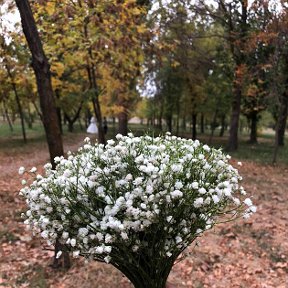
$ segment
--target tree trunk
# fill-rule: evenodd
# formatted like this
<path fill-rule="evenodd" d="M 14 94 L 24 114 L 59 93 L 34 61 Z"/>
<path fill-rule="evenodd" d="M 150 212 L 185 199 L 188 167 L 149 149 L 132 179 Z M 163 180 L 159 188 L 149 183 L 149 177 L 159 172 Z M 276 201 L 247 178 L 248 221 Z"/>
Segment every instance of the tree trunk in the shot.
<path fill-rule="evenodd" d="M 25 122 L 27 122 L 29 130 L 30 129 L 32 129 L 33 124 L 34 120 L 33 122 L 33 117 L 31 111 L 29 103 L 28 106 L 28 115 L 27 119 L 29 119 Z"/>
<path fill-rule="evenodd" d="M 22 132 L 24 143 L 27 143 L 27 141 L 25 127 L 24 120 L 24 116 L 21 103 L 16 87 L 15 83 L 12 83 L 13 88 L 16 99 L 17 104 L 19 113 L 20 114 L 21 126 Z"/>
<path fill-rule="evenodd" d="M 105 135 L 102 122 L 102 117 L 100 105 L 98 95 L 93 100 L 93 104 L 94 112 L 96 116 L 98 127 L 98 139 L 99 143 L 103 144 L 107 144 L 106 143 Z"/>
<path fill-rule="evenodd" d="M 276 164 L 277 160 L 278 153 L 279 149 L 279 134 L 280 120 L 281 122 L 280 117 L 279 117 L 277 121 L 275 132 L 275 141 L 273 155 L 272 163 L 275 164 Z"/>
<path fill-rule="evenodd" d="M 122 134 L 123 135 L 127 135 L 128 133 L 128 116 L 125 110 L 121 112 L 118 115 L 118 133 Z"/>
<path fill-rule="evenodd" d="M 50 66 L 43 49 L 31 8 L 28 0 L 15 0 L 21 17 L 22 27 L 32 55 L 32 66 L 35 73 L 37 84 L 38 94 L 40 98 L 40 104 L 42 112 L 42 118 L 49 150 L 51 164 L 54 169 L 56 165 L 53 159 L 57 156 L 62 156 L 64 153 L 62 139 L 53 92 L 51 80 Z M 69 257 L 68 252 L 64 251 L 65 247 L 60 247 L 56 245 L 54 256 L 54 265 L 57 266 L 58 260 L 56 256 L 59 250 L 64 250 L 63 256 L 66 261 Z M 71 264 L 66 262 L 67 266 L 64 268 L 69 268 Z"/>
<path fill-rule="evenodd" d="M 216 122 L 218 113 L 218 109 L 215 110 L 215 111 L 211 125 L 211 131 L 208 143 L 209 145 L 213 142 L 212 141 L 216 127 Z"/>
<path fill-rule="evenodd" d="M 182 119 L 182 130 L 185 131 L 186 131 L 186 119 L 185 115 Z"/>
<path fill-rule="evenodd" d="M 81 117 L 79 117 L 78 120 L 79 126 L 81 131 L 84 131 L 84 128 L 82 124 Z"/>
<path fill-rule="evenodd" d="M 249 143 L 254 144 L 258 143 L 257 142 L 257 126 L 258 118 L 257 120 L 258 113 L 255 111 L 254 113 L 253 111 L 250 117 L 249 116 L 250 120 L 250 138 Z"/>
<path fill-rule="evenodd" d="M 180 127 L 179 118 L 179 111 L 177 111 L 176 120 L 176 135 L 179 136 L 179 125 Z"/>
<path fill-rule="evenodd" d="M 241 85 L 236 79 L 234 82 L 234 91 L 232 103 L 232 111 L 230 123 L 229 135 L 227 147 L 227 151 L 234 151 L 238 149 L 238 134 L 239 122 L 241 107 L 241 102 L 242 92 Z"/>
<path fill-rule="evenodd" d="M 15 95 L 17 105 L 19 114 L 20 116 L 21 126 L 23 138 L 24 143 L 27 143 L 26 133 L 25 129 L 24 116 L 21 103 L 16 86 L 15 81 L 14 83 L 14 78 L 10 70 L 9 64 L 6 58 L 4 56 L 5 65 L 8 76 L 10 79 L 13 91 Z"/>
<path fill-rule="evenodd" d="M 159 128 L 161 132 L 163 129 L 162 121 L 163 115 L 163 109 L 164 105 L 160 105 L 160 109 L 159 118 L 158 117 L 159 121 Z"/>
<path fill-rule="evenodd" d="M 71 120 L 70 122 L 67 118 L 68 124 L 68 130 L 71 134 L 73 132 L 74 128 L 74 124 Z"/>
<path fill-rule="evenodd" d="M 168 131 L 172 133 L 172 115 L 170 115 L 166 117 L 167 127 L 168 127 Z"/>
<path fill-rule="evenodd" d="M 162 116 L 160 115 L 158 119 L 158 127 L 161 132 L 163 128 L 162 125 Z"/>
<path fill-rule="evenodd" d="M 238 135 L 239 121 L 241 109 L 242 88 L 243 78 L 245 74 L 246 55 L 245 53 L 247 38 L 247 33 L 248 27 L 247 23 L 248 15 L 248 0 L 240 1 L 241 5 L 241 17 L 238 24 L 240 32 L 235 40 L 236 30 L 232 20 L 232 13 L 230 9 L 230 16 L 229 21 L 226 22 L 228 25 L 230 48 L 236 65 L 234 73 L 233 89 L 232 110 L 230 122 L 229 136 L 228 140 L 227 149 L 229 151 L 236 151 L 238 148 Z"/>
<path fill-rule="evenodd" d="M 224 133 L 226 129 L 226 123 L 225 118 L 226 120 L 226 116 L 224 113 L 221 117 L 221 127 L 219 135 L 219 137 L 223 137 L 224 135 Z"/>
<path fill-rule="evenodd" d="M 114 135 L 116 134 L 116 117 L 113 116 L 112 119 L 112 127 Z"/>
<path fill-rule="evenodd" d="M 88 54 L 90 58 L 91 59 L 87 59 L 87 69 L 90 87 L 90 89 L 93 89 L 94 95 L 92 101 L 94 113 L 97 121 L 98 129 L 98 139 L 99 143 L 105 144 L 106 142 L 105 135 L 102 123 L 102 116 L 100 104 L 99 99 L 99 91 L 97 82 L 96 77 L 96 70 L 95 66 L 93 62 L 93 57 L 92 48 L 88 46 Z M 89 18 L 88 16 L 85 20 L 84 27 L 84 34 L 87 41 L 89 40 L 88 29 Z M 81 6 L 83 4 L 80 4 L 80 8 Z M 93 4 L 92 2 L 91 5 Z"/>
<path fill-rule="evenodd" d="M 288 100 L 288 90 L 287 92 L 285 91 L 280 100 L 279 110 L 277 122 L 276 126 L 275 143 L 274 147 L 273 158 L 272 162 L 274 165 L 277 161 L 278 152 L 280 144 L 279 141 L 282 137 L 278 134 L 283 133 L 283 139 L 283 143 L 284 145 L 285 126 L 284 124 L 284 134 L 281 130 L 283 129 L 283 123 L 287 124 L 286 123 L 287 115 L 287 106 L 285 105 L 285 101 L 287 104 Z"/>
<path fill-rule="evenodd" d="M 201 113 L 200 127 L 200 131 L 202 135 L 203 134 L 205 133 L 204 120 L 205 120 L 204 117 L 204 113 Z"/>
<path fill-rule="evenodd" d="M 6 106 L 5 100 L 3 100 L 3 106 L 5 118 L 6 118 L 11 132 L 13 132 L 13 126 L 11 120 L 9 116 L 8 110 Z"/>
<path fill-rule="evenodd" d="M 35 110 L 37 113 L 42 123 L 43 123 L 43 118 L 42 114 L 39 109 L 36 103 L 35 102 L 35 101 L 32 102 L 34 109 L 35 107 Z"/>
<path fill-rule="evenodd" d="M 285 92 L 281 98 L 282 98 L 280 109 L 279 121 L 278 142 L 279 146 L 284 146 L 285 132 L 287 119 L 288 109 L 288 91 L 285 91 Z"/>
<path fill-rule="evenodd" d="M 55 92 L 56 97 L 58 101 L 57 106 L 56 104 L 57 113 L 59 124 L 61 135 L 63 135 L 62 119 L 61 112 L 61 108 L 59 104 L 60 96 L 60 94 L 59 89 L 56 89 Z"/>
<path fill-rule="evenodd" d="M 68 130 L 69 132 L 73 132 L 74 130 L 74 124 L 77 120 L 78 119 L 80 118 L 80 113 L 82 109 L 83 103 L 83 101 L 81 101 L 78 108 L 73 117 L 72 119 L 67 113 L 64 113 L 64 116 L 65 118 L 68 122 Z"/>
<path fill-rule="evenodd" d="M 50 66 L 44 52 L 30 5 L 28 0 L 16 0 L 16 4 L 20 13 L 23 31 L 32 55 L 32 65 L 36 76 L 38 93 L 40 98 L 40 104 L 42 112 L 43 120 L 49 150 L 50 158 L 53 168 L 55 168 L 54 158 L 57 156 L 61 156 L 64 154 L 61 133 L 53 93 L 51 81 Z"/>
<path fill-rule="evenodd" d="M 197 113 L 192 113 L 192 139 L 195 140 L 196 140 L 197 134 Z"/>

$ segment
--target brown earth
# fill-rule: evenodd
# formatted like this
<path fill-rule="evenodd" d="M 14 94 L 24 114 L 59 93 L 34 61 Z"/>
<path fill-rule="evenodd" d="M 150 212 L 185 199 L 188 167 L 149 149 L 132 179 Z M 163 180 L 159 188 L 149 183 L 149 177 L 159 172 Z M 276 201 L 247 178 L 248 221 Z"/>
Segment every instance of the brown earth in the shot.
<path fill-rule="evenodd" d="M 197 244 L 190 248 L 184 260 L 175 265 L 169 277 L 169 286 L 183 288 L 221 287 L 288 288 L 288 167 L 277 167 L 261 165 L 245 161 L 239 170 L 244 179 L 243 185 L 249 193 L 258 207 L 257 213 L 248 221 L 241 220 L 231 223 L 218 225 L 215 229 L 205 233 L 203 237 L 199 238 Z M 109 287 L 127 288 L 132 286 L 118 271 L 109 265 L 98 263 L 86 263 L 80 259 L 73 259 L 73 266 L 68 272 L 61 270 L 53 270 L 51 267 L 53 252 L 44 249 L 39 238 L 32 238 L 30 232 L 26 230 L 20 217 L 21 212 L 25 211 L 25 203 L 18 194 L 21 178 L 17 172 L 20 166 L 30 167 L 35 166 L 40 168 L 49 158 L 45 144 L 34 143 L 20 148 L 4 147 L 0 149 L 0 287 L 78 288 Z M 65 150 L 76 150 L 85 136 L 81 135 L 76 139 L 65 139 Z"/>

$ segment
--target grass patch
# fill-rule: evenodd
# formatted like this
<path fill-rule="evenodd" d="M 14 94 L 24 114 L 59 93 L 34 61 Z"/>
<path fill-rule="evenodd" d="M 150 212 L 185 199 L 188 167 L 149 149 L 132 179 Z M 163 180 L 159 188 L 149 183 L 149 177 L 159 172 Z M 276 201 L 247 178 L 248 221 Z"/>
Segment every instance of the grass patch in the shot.
<path fill-rule="evenodd" d="M 14 151 L 19 153 L 23 150 L 24 153 L 28 149 L 33 149 L 33 145 L 41 144 L 46 145 L 46 140 L 44 130 L 42 124 L 39 122 L 35 122 L 32 129 L 26 129 L 28 142 L 27 145 L 24 145 L 22 136 L 20 123 L 15 122 L 14 131 L 11 132 L 7 123 L 1 124 L 0 127 L 0 152 L 8 151 L 13 153 Z M 264 164 L 271 164 L 274 150 L 274 135 L 270 133 L 261 133 L 258 138 L 258 144 L 248 144 L 248 134 L 243 132 L 240 136 L 238 151 L 230 153 L 232 157 L 240 160 L 248 160 Z M 165 132 L 143 124 L 133 124 L 129 123 L 128 130 L 134 133 L 135 136 L 140 136 L 144 134 L 155 135 L 164 134 Z M 217 148 L 221 148 L 225 150 L 228 138 L 227 135 L 223 137 L 217 136 L 219 131 L 215 131 L 215 135 L 210 144 L 209 142 L 210 134 L 198 134 L 198 138 L 201 142 L 209 144 Z M 75 123 L 74 131 L 73 133 L 67 132 L 67 127 L 63 125 L 64 134 L 63 139 L 73 140 L 73 135 L 85 134 L 85 127 L 80 127 L 79 123 Z M 288 143 L 283 147 L 279 147 L 278 156 L 278 163 L 281 164 L 288 165 Z M 105 138 L 109 139 L 114 138 L 117 133 L 118 125 L 117 123 L 113 124 L 109 123 L 108 133 Z M 180 131 L 179 136 L 188 138 L 191 137 L 191 133 L 188 129 L 185 131 Z M 90 135 L 93 140 L 95 135 Z"/>
<path fill-rule="evenodd" d="M 259 144 L 250 144 L 245 141 L 240 141 L 239 147 L 237 151 L 231 153 L 231 156 L 241 160 L 248 160 L 253 161 L 264 164 L 271 164 L 273 159 L 274 145 L 274 139 L 270 137 L 271 141 L 267 142 L 261 142 L 261 138 L 259 138 Z M 288 165 L 288 149 L 287 145 L 283 147 L 279 147 L 277 160 L 278 160 L 279 165 L 280 164 Z"/>

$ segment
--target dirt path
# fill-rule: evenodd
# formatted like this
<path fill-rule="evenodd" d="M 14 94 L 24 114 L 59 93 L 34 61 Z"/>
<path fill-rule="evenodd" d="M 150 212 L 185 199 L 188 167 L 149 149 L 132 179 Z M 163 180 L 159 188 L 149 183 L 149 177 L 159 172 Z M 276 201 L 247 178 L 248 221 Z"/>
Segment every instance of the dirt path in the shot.
<path fill-rule="evenodd" d="M 246 222 L 240 221 L 219 226 L 202 237 L 195 248 L 190 250 L 186 258 L 175 266 L 169 278 L 174 287 L 207 288 L 237 287 L 288 288 L 288 240 L 288 167 L 280 167 L 262 166 L 246 161 L 240 171 L 244 179 L 243 184 L 248 192 L 254 195 L 254 201 L 258 207 L 258 211 L 254 217 Z M 0 287 L 46 287 L 65 288 L 116 287 L 120 288 L 131 287 L 127 280 L 111 266 L 98 263 L 89 263 L 85 264 L 83 260 L 73 260 L 73 266 L 68 272 L 62 271 L 55 271 L 49 267 L 53 253 L 44 249 L 39 238 L 31 238 L 30 231 L 26 231 L 19 214 L 25 210 L 25 204 L 18 195 L 20 178 L 17 173 L 19 166 L 31 167 L 36 166 L 40 167 L 49 159 L 45 144 L 34 144 L 30 146 L 15 150 L 6 149 L 0 154 Z M 66 150 L 76 150 L 83 138 L 83 134 L 76 139 L 66 139 L 65 145 Z"/>

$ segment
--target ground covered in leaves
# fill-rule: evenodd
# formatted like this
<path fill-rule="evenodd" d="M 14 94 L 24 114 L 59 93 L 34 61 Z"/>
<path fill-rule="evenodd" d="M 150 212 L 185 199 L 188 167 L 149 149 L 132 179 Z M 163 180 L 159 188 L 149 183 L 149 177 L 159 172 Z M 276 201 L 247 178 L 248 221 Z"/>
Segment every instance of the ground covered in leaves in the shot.
<path fill-rule="evenodd" d="M 240 220 L 236 222 L 219 225 L 215 229 L 205 233 L 189 250 L 185 259 L 174 266 L 169 278 L 169 286 L 182 288 L 221 287 L 288 288 L 288 190 L 288 166 L 276 167 L 245 162 L 239 170 L 244 179 L 243 185 L 249 193 L 258 207 L 258 211 L 255 216 L 247 221 Z M 19 167 L 24 166 L 28 168 L 35 166 L 40 167 L 49 160 L 46 143 L 31 143 L 21 147 L 0 144 L 0 208 L 0 287 L 37 287 L 74 288 L 110 287 L 127 288 L 133 286 L 115 269 L 109 265 L 98 263 L 85 263 L 82 259 L 73 260 L 72 268 L 68 271 L 51 269 L 53 252 L 44 249 L 39 238 L 32 238 L 30 232 L 26 231 L 20 216 L 25 209 L 25 202 L 17 195 L 20 188 L 20 177 L 17 173 Z M 76 150 L 84 136 L 79 134 L 77 140 L 66 137 L 65 144 L 65 150 Z"/>

